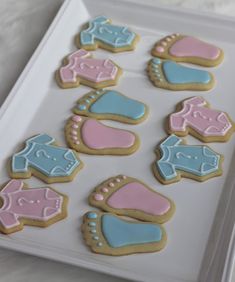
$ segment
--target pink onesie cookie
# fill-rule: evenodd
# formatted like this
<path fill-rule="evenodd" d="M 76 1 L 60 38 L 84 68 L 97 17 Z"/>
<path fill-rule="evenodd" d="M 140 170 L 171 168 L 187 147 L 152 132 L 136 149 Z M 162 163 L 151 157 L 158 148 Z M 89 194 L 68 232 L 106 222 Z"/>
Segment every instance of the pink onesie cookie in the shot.
<path fill-rule="evenodd" d="M 137 179 L 123 175 L 117 175 L 119 176 L 112 177 L 99 184 L 89 196 L 89 203 L 93 206 L 98 207 L 105 211 L 111 212 L 115 214 L 127 216 L 146 221 L 149 221 L 159 223 L 163 223 L 169 220 L 173 215 L 175 210 L 175 206 L 173 202 L 168 198 L 156 192 L 150 188 L 145 184 Z"/>
<path fill-rule="evenodd" d="M 68 200 L 66 196 L 60 193 L 49 187 L 35 188 L 26 188 L 24 184 L 21 180 L 11 180 L 4 186 L 0 192 L 1 205 L 0 210 L 0 232 L 7 234 L 22 230 L 24 227 L 24 225 L 29 225 L 42 227 L 46 227 L 60 220 L 65 218 L 67 215 L 67 204 Z"/>
<path fill-rule="evenodd" d="M 117 82 L 122 72 L 121 68 L 117 66 L 114 62 L 109 59 L 100 59 L 92 58 L 90 53 L 87 50 L 79 49 L 66 57 L 63 64 L 56 73 L 56 78 L 57 82 L 61 88 L 70 88 L 77 87 L 82 84 L 98 89 L 110 86 L 116 85 Z"/>
<path fill-rule="evenodd" d="M 134 153 L 139 147 L 140 143 L 139 139 L 137 135 L 130 131 L 125 130 L 111 127 L 107 126 L 99 121 L 95 119 L 75 115 L 69 119 L 66 125 L 65 132 L 65 136 L 68 143 L 69 147 L 79 152 L 88 154 L 101 155 L 128 155 Z"/>
<path fill-rule="evenodd" d="M 215 46 L 206 42 L 191 36 L 182 35 L 178 33 L 173 34 L 163 38 L 157 42 L 152 50 L 152 55 L 165 59 L 173 60 L 179 62 L 186 62 L 204 66 L 208 67 L 212 67 L 217 65 L 221 63 L 223 59 L 224 55 L 222 49 Z"/>
<path fill-rule="evenodd" d="M 204 142 L 225 142 L 229 140 L 234 131 L 234 124 L 228 114 L 222 111 L 209 108 L 209 105 L 205 99 L 201 97 L 192 97 L 181 102 L 177 107 L 177 111 L 169 116 L 168 123 L 168 132 L 173 133 L 179 136 L 185 136 L 189 134 L 193 135 L 199 139 Z"/>

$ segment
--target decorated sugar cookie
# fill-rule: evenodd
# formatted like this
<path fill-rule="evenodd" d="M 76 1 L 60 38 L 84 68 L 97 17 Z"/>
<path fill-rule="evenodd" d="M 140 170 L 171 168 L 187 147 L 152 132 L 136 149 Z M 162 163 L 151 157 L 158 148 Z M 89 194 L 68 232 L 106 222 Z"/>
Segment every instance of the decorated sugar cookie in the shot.
<path fill-rule="evenodd" d="M 107 126 L 95 119 L 88 118 L 76 115 L 69 119 L 66 125 L 65 131 L 65 135 L 68 145 L 73 149 L 79 152 L 88 154 L 103 155 L 128 155 L 133 153 L 139 148 L 140 142 L 138 136 L 130 131 L 125 130 L 111 127 Z"/>
<path fill-rule="evenodd" d="M 159 181 L 164 184 L 168 184 L 176 182 L 181 180 L 181 177 L 185 177 L 193 179 L 199 181 L 204 181 L 208 179 L 213 177 L 222 175 L 222 171 L 221 164 L 223 160 L 223 156 L 213 151 L 210 147 L 203 145 L 187 145 L 182 142 L 182 139 L 174 135 L 170 135 L 160 144 L 157 150 L 157 154 L 158 158 L 153 164 L 153 170 L 154 174 Z"/>
<path fill-rule="evenodd" d="M 169 116 L 168 123 L 168 133 L 174 133 L 179 136 L 185 136 L 190 134 L 196 137 L 204 142 L 225 142 L 229 140 L 234 131 L 234 123 L 230 118 L 227 113 L 217 110 L 211 109 L 209 105 L 205 99 L 201 97 L 192 97 L 181 102 L 176 109 L 177 111 Z"/>
<path fill-rule="evenodd" d="M 148 109 L 146 105 L 140 102 L 130 98 L 114 90 L 96 90 L 88 93 L 78 100 L 76 107 L 72 110 L 76 114 L 81 115 L 98 119 L 107 119 L 133 124 L 139 123 L 145 120 L 148 114 Z"/>
<path fill-rule="evenodd" d="M 97 89 L 106 87 L 116 85 L 117 82 L 122 72 L 121 68 L 117 66 L 114 62 L 109 59 L 100 59 L 92 58 L 90 53 L 86 50 L 80 49 L 71 54 L 67 56 L 62 67 L 56 72 L 56 80 L 60 87 L 65 88 L 70 88 L 77 87 L 81 84 L 83 84 Z"/>
<path fill-rule="evenodd" d="M 214 86 L 215 82 L 213 75 L 209 71 L 201 70 L 184 66 L 172 61 L 168 60 L 163 60 L 158 58 L 150 59 L 147 70 L 150 79 L 156 87 L 177 91 L 178 90 L 194 90 L 201 91 L 210 90 Z"/>
<path fill-rule="evenodd" d="M 26 188 L 25 184 L 20 180 L 11 180 L 1 189 L 0 194 L 1 201 L 0 214 L 0 232 L 7 234 L 22 230 L 24 227 L 24 225 L 29 225 L 42 227 L 46 227 L 60 220 L 64 219 L 67 215 L 67 206 L 68 198 L 64 195 L 60 193 L 49 187 L 35 188 Z"/>
<path fill-rule="evenodd" d="M 14 154 L 11 160 L 10 169 L 9 171 L 12 178 L 29 178 L 33 175 L 41 179 L 47 183 L 60 182 L 65 182 L 72 181 L 77 173 L 83 166 L 82 162 L 79 159 L 76 152 L 70 149 L 61 147 L 55 145 L 55 139 L 46 134 L 39 134 L 27 140 L 24 149 L 19 152 Z"/>
<path fill-rule="evenodd" d="M 155 56 L 180 62 L 184 62 L 191 63 L 208 67 L 212 67 L 217 65 L 221 63 L 223 59 L 224 55 L 222 49 L 215 46 L 206 42 L 191 36 L 187 36 L 176 33 L 165 37 L 157 42 L 152 50 L 152 55 Z"/>
<path fill-rule="evenodd" d="M 155 223 L 138 222 L 134 221 L 126 220 L 110 213 L 105 213 L 92 211 L 85 214 L 83 218 L 82 230 L 84 239 L 86 243 L 91 249 L 93 252 L 103 254 L 115 256 L 126 255 L 137 253 L 142 253 L 155 252 L 163 249 L 166 244 L 167 238 L 166 233 L 163 227 Z"/>
<path fill-rule="evenodd" d="M 117 175 L 119 176 L 112 177 L 99 184 L 89 196 L 89 203 L 93 206 L 100 208 L 105 211 L 120 215 L 127 216 L 145 221 L 149 221 L 159 223 L 163 223 L 169 220 L 172 216 L 174 212 L 175 208 L 174 204 L 171 200 L 164 196 L 156 192 L 150 188 L 145 184 L 137 179 L 133 178 L 123 175 Z"/>
<path fill-rule="evenodd" d="M 100 16 L 88 22 L 86 29 L 82 30 L 77 38 L 77 45 L 81 48 L 88 50 L 94 50 L 99 47 L 114 52 L 120 52 L 125 51 L 134 50 L 139 37 L 127 27 L 119 26 L 111 24 L 111 20 L 104 16 Z"/>

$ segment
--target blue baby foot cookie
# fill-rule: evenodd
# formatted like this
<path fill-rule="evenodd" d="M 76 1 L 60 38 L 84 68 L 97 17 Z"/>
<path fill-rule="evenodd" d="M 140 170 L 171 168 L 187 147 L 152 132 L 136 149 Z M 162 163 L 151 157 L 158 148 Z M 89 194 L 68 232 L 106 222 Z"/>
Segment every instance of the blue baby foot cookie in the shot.
<path fill-rule="evenodd" d="M 114 90 L 100 90 L 96 91 L 92 91 L 88 93 L 78 100 L 76 106 L 73 110 L 74 114 L 82 115 L 98 119 L 106 119 L 118 121 L 132 124 L 136 124 L 141 122 L 145 120 L 148 114 L 148 110 L 147 106 L 143 103 L 136 100 L 130 98 Z"/>
<path fill-rule="evenodd" d="M 24 149 L 17 153 L 13 155 L 11 160 L 10 173 L 11 178 L 29 178 L 33 175 L 43 180 L 47 183 L 61 182 L 65 182 L 72 181 L 78 171 L 84 166 L 78 157 L 76 152 L 70 149 L 61 147 L 55 145 L 55 139 L 46 134 L 40 134 L 26 140 Z"/>
<path fill-rule="evenodd" d="M 155 252 L 161 250 L 166 244 L 167 237 L 165 231 L 162 226 L 155 223 L 138 222 L 134 221 L 125 220 L 118 216 L 108 213 L 94 211 L 86 213 L 83 217 L 82 231 L 85 242 L 90 247 L 93 252 L 103 254 L 116 256 L 125 255 L 136 253 L 142 253 Z"/>
<path fill-rule="evenodd" d="M 88 50 L 94 50 L 99 47 L 114 52 L 118 52 L 134 50 L 136 44 L 138 40 L 138 35 L 133 32 L 128 28 L 124 26 L 119 26 L 111 24 L 111 20 L 104 16 L 100 16 L 88 22 L 88 27 L 84 30 L 82 30 L 77 38 L 77 45 L 81 48 Z"/>
<path fill-rule="evenodd" d="M 176 182 L 181 180 L 181 177 L 185 177 L 197 180 L 198 181 L 204 181 L 208 179 L 216 176 L 220 176 L 222 172 L 221 164 L 223 160 L 223 156 L 213 151 L 210 147 L 203 145 L 189 145 L 183 144 L 182 139 L 174 135 L 170 135 L 161 143 L 157 149 L 157 155 L 160 155 L 159 159 L 153 163 L 153 170 L 154 174 L 159 181 L 164 184 L 168 184 Z"/>
<path fill-rule="evenodd" d="M 215 81 L 213 76 L 210 72 L 203 70 L 196 69 L 184 66 L 172 61 L 168 60 L 163 60 L 158 58 L 154 58 L 149 61 L 148 68 L 148 72 L 150 79 L 156 87 L 177 91 L 178 90 L 207 90 L 211 89 L 214 85 Z"/>

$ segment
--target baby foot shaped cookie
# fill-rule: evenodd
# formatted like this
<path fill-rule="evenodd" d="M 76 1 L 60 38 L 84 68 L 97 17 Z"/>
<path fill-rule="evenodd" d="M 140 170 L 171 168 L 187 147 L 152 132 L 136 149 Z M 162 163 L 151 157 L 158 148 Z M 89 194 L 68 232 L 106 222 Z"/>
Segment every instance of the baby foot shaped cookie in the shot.
<path fill-rule="evenodd" d="M 208 179 L 216 176 L 220 176 L 222 172 L 221 164 L 223 160 L 223 156 L 215 152 L 207 146 L 203 145 L 189 145 L 183 144 L 182 139 L 174 135 L 169 135 L 160 145 L 156 152 L 158 158 L 153 164 L 153 171 L 155 176 L 161 183 L 165 184 L 169 184 L 180 181 L 181 177 L 185 177 L 193 179 L 199 181 L 204 181 Z"/>
<path fill-rule="evenodd" d="M 205 99 L 201 97 L 192 97 L 181 102 L 176 109 L 178 111 L 170 115 L 168 121 L 168 132 L 173 133 L 179 136 L 185 136 L 189 134 L 194 136 L 204 142 L 225 142 L 229 140 L 234 131 L 234 124 L 228 114 L 219 110 L 211 109 L 209 105 Z"/>
<path fill-rule="evenodd" d="M 65 130 L 65 135 L 68 145 L 73 149 L 79 152 L 88 154 L 101 155 L 128 155 L 133 153 L 139 148 L 140 142 L 138 136 L 130 131 L 125 130 L 111 127 L 107 126 L 95 119 L 88 118 L 75 115 L 67 122 Z"/>
<path fill-rule="evenodd" d="M 178 33 L 167 36 L 157 42 L 152 50 L 152 55 L 155 56 L 180 62 L 184 62 L 191 63 L 207 67 L 212 67 L 217 65 L 221 63 L 223 59 L 224 55 L 222 49 L 215 46 L 206 42 L 191 36 L 187 36 Z"/>
<path fill-rule="evenodd" d="M 175 62 L 168 60 L 163 60 L 158 58 L 150 59 L 147 69 L 150 79 L 156 87 L 177 91 L 180 90 L 197 90 L 203 91 L 211 89 L 214 86 L 215 82 L 213 75 L 210 72 L 193 68 L 183 66 Z"/>
<path fill-rule="evenodd" d="M 146 105 L 138 101 L 132 99 L 114 90 L 98 90 L 96 91 L 92 91 L 88 93 L 78 100 L 76 107 L 72 110 L 76 114 L 81 115 L 98 119 L 105 119 L 118 121 L 126 123 L 135 124 L 139 123 L 145 120 L 148 114 L 148 109 Z"/>
<path fill-rule="evenodd" d="M 174 213 L 175 209 L 175 205 L 171 200 L 164 196 L 156 192 L 150 188 L 145 184 L 137 179 L 122 175 L 117 175 L 119 176 L 109 178 L 105 181 L 96 187 L 89 197 L 89 203 L 93 206 L 100 208 L 105 211 L 120 215 L 127 216 L 145 221 L 149 221 L 159 223 L 163 223 L 167 221 L 171 218 Z"/>
<path fill-rule="evenodd" d="M 25 184 L 20 180 L 11 180 L 1 189 L 0 194 L 1 201 L 0 214 L 0 232 L 8 234 L 22 230 L 24 227 L 24 225 L 29 225 L 42 227 L 46 227 L 57 222 L 58 221 L 64 219 L 67 215 L 67 207 L 68 197 L 60 193 L 49 187 L 35 188 L 27 188 Z"/>
<path fill-rule="evenodd" d="M 84 166 L 78 157 L 76 152 L 70 149 L 56 146 L 55 139 L 46 134 L 39 134 L 27 140 L 25 146 L 23 150 L 13 155 L 10 166 L 9 173 L 12 178 L 29 178 L 33 175 L 48 183 L 61 182 L 65 182 L 72 181 L 78 171 Z"/>
<path fill-rule="evenodd" d="M 142 253 L 155 252 L 161 250 L 166 244 L 167 238 L 166 233 L 162 226 L 155 223 L 138 222 L 134 221 L 125 220 L 117 216 L 110 213 L 106 213 L 93 211 L 85 214 L 83 218 L 82 230 L 84 239 L 86 243 L 91 249 L 93 252 L 103 254 L 115 256 L 126 255 L 137 253 Z"/>
<path fill-rule="evenodd" d="M 85 30 L 82 30 L 76 39 L 78 47 L 88 50 L 94 50 L 99 47 L 113 52 L 120 52 L 134 50 L 139 38 L 138 35 L 133 32 L 128 28 L 123 26 L 119 26 L 111 24 L 111 20 L 104 16 L 99 16 L 89 22 Z"/>
<path fill-rule="evenodd" d="M 114 62 L 109 59 L 100 59 L 92 58 L 90 53 L 86 50 L 80 49 L 71 54 L 64 59 L 64 64 L 56 73 L 56 78 L 58 85 L 62 88 L 70 88 L 77 87 L 81 84 L 83 84 L 97 89 L 106 87 L 116 85 L 119 78 L 122 73 L 122 71 Z"/>

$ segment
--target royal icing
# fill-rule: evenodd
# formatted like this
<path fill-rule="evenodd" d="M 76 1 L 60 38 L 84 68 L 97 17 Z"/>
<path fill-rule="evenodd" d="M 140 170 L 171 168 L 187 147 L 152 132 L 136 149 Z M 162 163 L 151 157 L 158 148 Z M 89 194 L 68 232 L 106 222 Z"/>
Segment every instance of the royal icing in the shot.
<path fill-rule="evenodd" d="M 166 51 L 168 51 L 169 55 L 179 58 L 195 57 L 196 58 L 203 59 L 211 61 L 218 59 L 221 54 L 221 50 L 217 47 L 213 45 L 193 37 L 189 36 L 183 36 L 178 33 L 167 36 L 159 41 L 154 48 L 154 55 L 164 56 Z"/>
<path fill-rule="evenodd" d="M 201 135 L 206 137 L 211 136 L 225 136 L 233 126 L 227 114 L 221 111 L 213 109 L 207 107 L 207 103 L 205 99 L 201 97 L 194 97 L 189 99 L 188 99 L 183 102 L 183 108 L 179 112 L 171 114 L 169 120 L 169 126 L 171 131 L 185 132 L 188 126 L 189 127 L 195 130 Z"/>
<path fill-rule="evenodd" d="M 166 80 L 170 83 L 175 84 L 196 83 L 201 83 L 206 84 L 210 82 L 211 80 L 211 76 L 209 72 L 202 70 L 186 67 L 172 61 L 165 61 L 162 63 L 162 67 Z"/>
<path fill-rule="evenodd" d="M 170 202 L 164 197 L 159 194 L 154 192 L 147 188 L 141 183 L 137 182 L 131 182 L 122 186 L 121 186 L 109 196 L 106 203 L 109 206 L 116 209 L 130 209 L 137 210 L 153 215 L 162 215 L 168 212 L 171 206 Z M 104 196 L 99 193 L 95 193 L 93 198 L 97 201 L 104 201 Z M 105 193 L 109 192 L 108 188 L 104 187 L 100 190 Z M 115 182 L 120 183 L 120 179 L 117 178 Z"/>
<path fill-rule="evenodd" d="M 121 116 L 135 120 L 142 118 L 146 112 L 146 108 L 144 104 L 140 102 L 125 96 L 118 92 L 114 90 L 100 90 L 96 91 L 92 91 L 89 98 L 85 100 L 84 99 L 80 99 L 77 104 L 76 108 L 80 111 L 88 111 L 95 114 L 100 114 L 102 115 L 109 114 Z M 94 101 L 92 100 L 97 99 Z"/>
<path fill-rule="evenodd" d="M 123 48 L 128 47 L 132 45 L 136 37 L 136 34 L 131 31 L 126 27 L 118 26 L 111 24 L 110 25 L 110 21 L 107 17 L 103 16 L 99 16 L 93 20 L 89 21 L 89 25 L 88 29 L 81 31 L 80 36 L 80 44 L 83 46 L 89 45 L 93 45 L 97 42 L 101 42 L 104 44 L 113 48 Z"/>
<path fill-rule="evenodd" d="M 68 64 L 60 68 L 59 71 L 60 78 L 62 83 L 76 83 L 78 78 L 84 79 L 91 82 L 96 83 L 111 81 L 115 81 L 117 77 L 119 68 L 111 60 L 107 59 L 99 59 L 91 58 L 89 52 L 85 50 L 81 49 L 76 51 L 67 57 L 68 59 Z"/>
<path fill-rule="evenodd" d="M 107 203 L 110 207 L 121 209 L 133 209 L 140 210 L 149 214 L 156 215 L 161 215 L 167 212 L 170 208 L 170 202 L 164 197 L 148 189 L 142 184 L 137 182 L 132 182 L 134 183 L 129 183 L 122 187 L 116 191 L 108 198 Z"/>
<path fill-rule="evenodd" d="M 81 163 L 75 153 L 70 149 L 56 146 L 52 145 L 55 141 L 55 139 L 46 134 L 40 134 L 36 136 L 27 140 L 25 148 L 21 151 L 13 155 L 11 167 L 12 173 L 27 173 L 32 168 L 42 173 L 48 177 L 57 177 L 70 176 L 74 171 Z"/>
<path fill-rule="evenodd" d="M 42 188 L 27 189 L 23 189 L 23 182 L 19 180 L 11 180 L 0 192 L 0 196 L 3 202 L 3 204 L 0 210 L 0 222 L 4 229 L 10 229 L 19 226 L 21 219 L 27 219 L 41 221 L 45 222 L 62 213 L 63 197 L 59 194 L 48 187 Z"/>
<path fill-rule="evenodd" d="M 129 222 L 122 219 L 116 216 L 109 214 L 104 214 L 101 218 L 101 226 L 103 235 L 109 245 L 114 248 L 122 247 L 130 245 L 135 245 L 147 243 L 153 243 L 161 241 L 162 237 L 162 230 L 157 224 Z"/>
<path fill-rule="evenodd" d="M 84 121 L 84 122 L 81 129 L 81 136 L 83 141 L 89 148 L 94 149 L 118 148 L 128 148 L 134 145 L 135 141 L 136 138 L 134 134 L 128 131 L 120 129 L 113 128 L 106 126 L 98 121 L 94 119 L 88 119 Z"/>
<path fill-rule="evenodd" d="M 210 60 L 214 60 L 218 58 L 220 54 L 220 49 L 210 44 L 193 37 L 187 36 L 184 37 L 174 42 L 172 46 L 170 47 L 169 52 L 172 55 L 178 57 L 196 57 Z"/>
<path fill-rule="evenodd" d="M 185 145 L 181 144 L 182 139 L 174 135 L 170 135 L 166 140 L 161 143 L 160 148 L 161 154 L 161 158 L 155 164 L 162 178 L 166 180 L 171 180 L 177 177 L 178 174 L 177 171 L 182 171 L 201 177 L 206 176 L 219 170 L 221 156 L 215 152 L 207 146 L 201 146 Z"/>

